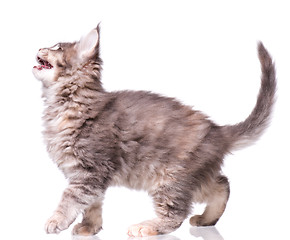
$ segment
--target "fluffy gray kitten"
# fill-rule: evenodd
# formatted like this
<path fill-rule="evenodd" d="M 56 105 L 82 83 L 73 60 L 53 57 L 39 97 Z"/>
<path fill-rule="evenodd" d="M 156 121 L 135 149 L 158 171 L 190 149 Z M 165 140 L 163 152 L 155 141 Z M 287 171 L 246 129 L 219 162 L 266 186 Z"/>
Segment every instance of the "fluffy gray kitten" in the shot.
<path fill-rule="evenodd" d="M 44 112 L 45 131 L 44 136 L 50 156 L 64 174 L 69 183 L 56 210 L 45 226 L 47 233 L 57 233 L 69 227 L 79 214 L 83 213 L 83 221 L 74 227 L 73 234 L 86 235 L 93 235 L 99 232 L 102 226 L 102 204 L 105 193 L 109 186 L 120 185 L 135 189 L 146 190 L 153 200 L 157 217 L 129 227 L 128 234 L 132 236 L 145 236 L 169 233 L 177 229 L 190 214 L 192 203 L 203 202 L 207 204 L 204 213 L 190 218 L 191 225 L 196 226 L 214 225 L 224 212 L 230 193 L 228 179 L 220 173 L 224 156 L 234 150 L 247 146 L 259 138 L 268 124 L 274 101 L 276 88 L 275 69 L 271 58 L 262 43 L 258 43 L 258 53 L 262 68 L 261 86 L 255 108 L 246 120 L 235 125 L 218 126 L 202 113 L 180 103 L 174 99 L 143 91 L 128 91 L 108 92 L 103 89 L 101 82 L 102 61 L 99 53 L 99 26 L 77 42 L 71 43 L 59 43 L 52 47 L 39 49 L 37 60 L 40 65 L 33 68 L 33 73 L 43 84 L 43 95 L 46 108 Z"/>

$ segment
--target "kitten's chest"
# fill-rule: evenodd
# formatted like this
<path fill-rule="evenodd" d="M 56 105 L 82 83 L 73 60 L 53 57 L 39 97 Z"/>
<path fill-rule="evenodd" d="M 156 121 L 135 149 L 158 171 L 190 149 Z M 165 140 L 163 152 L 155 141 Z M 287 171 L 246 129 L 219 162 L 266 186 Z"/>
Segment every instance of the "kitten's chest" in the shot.
<path fill-rule="evenodd" d="M 44 135 L 45 141 L 47 145 L 47 149 L 50 155 L 53 160 L 60 168 L 64 168 L 71 167 L 77 165 L 77 160 L 74 149 L 75 141 L 77 135 L 79 134 L 83 121 L 81 117 L 81 113 L 76 109 L 75 110 L 69 109 L 63 109 L 63 111 L 54 112 L 50 111 L 46 112 L 44 116 L 44 120 L 45 126 Z"/>

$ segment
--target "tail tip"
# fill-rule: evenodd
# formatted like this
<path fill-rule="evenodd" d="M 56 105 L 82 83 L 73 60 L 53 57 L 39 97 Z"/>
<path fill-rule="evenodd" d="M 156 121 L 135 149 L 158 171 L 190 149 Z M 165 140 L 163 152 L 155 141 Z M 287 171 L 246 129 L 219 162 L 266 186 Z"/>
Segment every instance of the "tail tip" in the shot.
<path fill-rule="evenodd" d="M 260 61 L 263 67 L 267 67 L 266 68 L 271 66 L 272 64 L 272 60 L 270 55 L 267 50 L 264 46 L 262 42 L 260 40 L 258 43 L 258 53 Z"/>

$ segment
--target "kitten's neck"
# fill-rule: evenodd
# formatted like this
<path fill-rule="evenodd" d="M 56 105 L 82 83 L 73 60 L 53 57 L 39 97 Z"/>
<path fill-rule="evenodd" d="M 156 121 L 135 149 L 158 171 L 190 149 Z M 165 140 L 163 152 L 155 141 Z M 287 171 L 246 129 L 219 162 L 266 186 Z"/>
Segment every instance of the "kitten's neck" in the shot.
<path fill-rule="evenodd" d="M 78 128 L 86 119 L 95 117 L 102 107 L 106 93 L 103 88 L 100 81 L 84 74 L 75 74 L 72 76 L 60 77 L 49 87 L 44 89 L 44 95 L 43 95 L 46 107 L 44 114 L 44 119 L 48 128 L 52 128 L 56 132 L 58 132 L 68 128 Z"/>

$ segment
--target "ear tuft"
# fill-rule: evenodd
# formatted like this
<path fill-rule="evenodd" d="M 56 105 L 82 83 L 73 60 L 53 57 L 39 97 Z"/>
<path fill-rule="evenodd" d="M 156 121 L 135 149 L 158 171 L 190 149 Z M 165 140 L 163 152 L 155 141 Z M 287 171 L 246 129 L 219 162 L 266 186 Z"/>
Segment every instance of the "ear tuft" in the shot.
<path fill-rule="evenodd" d="M 99 42 L 99 34 L 100 28 L 98 24 L 97 28 L 96 28 L 92 30 L 86 35 L 81 38 L 78 44 L 78 54 L 80 58 L 85 59 L 91 58 L 95 56 L 98 52 Z"/>

